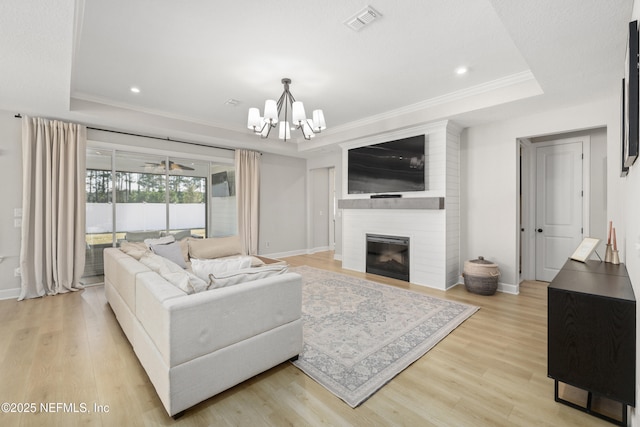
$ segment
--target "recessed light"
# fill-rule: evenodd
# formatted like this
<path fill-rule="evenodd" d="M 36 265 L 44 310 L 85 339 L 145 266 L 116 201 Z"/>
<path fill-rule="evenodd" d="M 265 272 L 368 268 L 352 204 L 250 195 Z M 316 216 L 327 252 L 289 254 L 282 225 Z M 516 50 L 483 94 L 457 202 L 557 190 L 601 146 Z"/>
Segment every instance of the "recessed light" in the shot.
<path fill-rule="evenodd" d="M 234 106 L 234 107 L 239 105 L 241 102 L 241 101 L 234 99 L 228 99 L 225 103 L 225 105 Z"/>
<path fill-rule="evenodd" d="M 456 68 L 455 73 L 458 75 L 463 75 L 467 73 L 468 72 L 468 68 L 463 66 Z"/>
<path fill-rule="evenodd" d="M 138 87 L 132 86 L 130 89 L 131 92 L 134 93 L 140 93 L 140 89 Z"/>

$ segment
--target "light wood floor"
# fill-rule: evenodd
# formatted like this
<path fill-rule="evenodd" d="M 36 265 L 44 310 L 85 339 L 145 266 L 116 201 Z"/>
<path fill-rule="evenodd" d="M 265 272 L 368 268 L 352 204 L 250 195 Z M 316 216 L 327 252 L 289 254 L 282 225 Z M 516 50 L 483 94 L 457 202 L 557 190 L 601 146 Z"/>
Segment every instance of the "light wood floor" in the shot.
<path fill-rule="evenodd" d="M 133 426 L 173 425 L 180 426 L 401 426 L 606 426 L 610 424 L 553 401 L 553 380 L 546 377 L 546 283 L 523 282 L 519 296 L 498 293 L 492 297 L 469 294 L 462 285 L 444 292 L 389 279 L 341 270 L 330 252 L 288 258 L 290 265 L 307 265 L 368 278 L 435 296 L 481 306 L 480 310 L 424 356 L 396 377 L 359 407 L 353 409 L 287 362 L 191 408 L 177 422 L 168 417 L 105 299 L 101 285 L 70 294 L 20 302 L 0 300 L 0 402 L 36 403 L 37 413 L 0 413 L 0 426 L 78 425 Z M 580 393 L 566 389 L 566 396 L 577 399 L 587 398 Z M 75 404 L 76 413 L 68 413 L 58 404 Z M 42 413 L 41 403 L 58 412 Z"/>

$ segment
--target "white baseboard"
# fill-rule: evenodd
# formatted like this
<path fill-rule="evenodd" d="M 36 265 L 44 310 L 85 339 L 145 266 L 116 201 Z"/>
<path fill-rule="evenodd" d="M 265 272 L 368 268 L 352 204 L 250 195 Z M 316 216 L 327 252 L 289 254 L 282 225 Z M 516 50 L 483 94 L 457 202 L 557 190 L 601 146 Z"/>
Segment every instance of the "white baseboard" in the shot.
<path fill-rule="evenodd" d="M 519 285 L 507 284 L 499 282 L 498 285 L 498 291 L 509 294 L 518 295 L 519 293 Z"/>
<path fill-rule="evenodd" d="M 313 248 L 308 250 L 307 254 L 314 254 L 314 253 L 330 251 L 331 250 L 329 246 L 322 246 L 324 247 L 319 247 Z"/>
<path fill-rule="evenodd" d="M 325 247 L 320 247 L 283 252 L 273 253 L 261 253 L 258 255 L 270 258 L 284 258 L 293 256 L 314 254 L 314 253 L 330 251 L 332 249 L 328 246 L 323 246 Z"/>
<path fill-rule="evenodd" d="M 18 298 L 20 294 L 21 288 L 12 288 L 14 289 L 0 290 L 0 300 L 16 299 Z"/>
<path fill-rule="evenodd" d="M 269 258 L 284 258 L 288 257 L 301 255 L 305 255 L 309 253 L 307 250 L 294 250 L 296 251 L 291 251 L 275 253 L 264 253 L 266 254 L 261 253 L 258 255 L 263 256 Z"/>
<path fill-rule="evenodd" d="M 338 261 L 342 261 L 342 254 L 340 254 L 334 253 L 334 260 Z"/>

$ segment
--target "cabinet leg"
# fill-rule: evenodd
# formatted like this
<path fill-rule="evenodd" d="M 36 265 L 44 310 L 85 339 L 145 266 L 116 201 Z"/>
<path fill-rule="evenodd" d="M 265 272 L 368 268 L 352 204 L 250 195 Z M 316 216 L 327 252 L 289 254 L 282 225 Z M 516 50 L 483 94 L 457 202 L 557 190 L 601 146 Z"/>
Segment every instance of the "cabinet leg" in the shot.
<path fill-rule="evenodd" d="M 596 417 L 619 426 L 627 427 L 627 405 L 620 402 L 622 408 L 621 421 L 599 413 L 592 410 L 592 401 L 593 393 L 588 390 L 587 403 L 584 407 L 559 397 L 559 381 L 554 379 L 554 400 L 558 402 Z"/>

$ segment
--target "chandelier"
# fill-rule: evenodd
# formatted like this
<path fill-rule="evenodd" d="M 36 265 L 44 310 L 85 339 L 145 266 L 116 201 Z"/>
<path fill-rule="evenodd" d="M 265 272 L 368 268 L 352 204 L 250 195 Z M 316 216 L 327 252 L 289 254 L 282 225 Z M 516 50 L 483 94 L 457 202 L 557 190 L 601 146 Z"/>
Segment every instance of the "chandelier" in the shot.
<path fill-rule="evenodd" d="M 283 78 L 281 82 L 284 86 L 284 90 L 277 102 L 274 100 L 265 100 L 264 116 L 260 116 L 260 112 L 258 108 L 249 108 L 247 127 L 263 138 L 267 138 L 273 128 L 279 124 L 279 139 L 286 141 L 291 138 L 291 130 L 300 130 L 305 140 L 309 140 L 326 128 L 326 124 L 322 110 L 313 110 L 312 119 L 308 119 L 306 116 L 303 103 L 295 100 L 289 89 L 291 79 L 287 78 Z M 279 118 L 284 106 L 284 117 L 282 121 Z"/>

